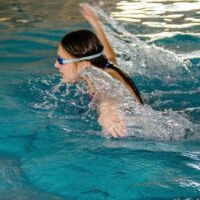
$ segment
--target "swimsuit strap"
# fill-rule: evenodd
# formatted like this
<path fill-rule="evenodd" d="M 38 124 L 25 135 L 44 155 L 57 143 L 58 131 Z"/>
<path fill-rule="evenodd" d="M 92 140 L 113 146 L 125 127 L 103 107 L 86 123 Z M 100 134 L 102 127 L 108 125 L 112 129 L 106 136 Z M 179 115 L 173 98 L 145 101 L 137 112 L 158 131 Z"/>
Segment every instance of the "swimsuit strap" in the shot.
<path fill-rule="evenodd" d="M 103 70 L 104 70 L 110 66 L 110 63 L 108 62 L 104 65 Z"/>
<path fill-rule="evenodd" d="M 94 97 L 94 91 L 92 95 L 88 94 L 88 97 L 90 101 L 92 101 Z"/>

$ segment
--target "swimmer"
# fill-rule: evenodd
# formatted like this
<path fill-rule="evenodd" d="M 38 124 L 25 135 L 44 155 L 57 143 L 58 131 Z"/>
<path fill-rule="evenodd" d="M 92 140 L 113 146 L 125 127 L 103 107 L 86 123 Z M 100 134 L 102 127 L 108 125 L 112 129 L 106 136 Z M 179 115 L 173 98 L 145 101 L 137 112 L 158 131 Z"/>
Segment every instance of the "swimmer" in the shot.
<path fill-rule="evenodd" d="M 102 44 L 104 48 L 103 51 L 106 57 L 110 63 L 116 64 L 116 56 L 113 49 L 110 44 L 106 36 L 102 27 L 101 22 L 93 8 L 86 3 L 82 3 L 81 5 L 80 3 L 81 11 L 81 12 L 83 16 L 93 28 L 95 30 L 96 34 L 96 35 Z M 134 84 L 126 74 L 117 68 L 115 68 L 112 64 L 112 68 L 110 64 L 110 67 L 105 70 L 107 72 L 114 78 L 115 78 L 123 83 L 128 89 L 131 93 L 131 94 L 137 98 L 137 101 L 143 104 L 142 100 L 140 96 L 139 92 Z M 128 82 L 128 84 L 126 83 L 124 82 Z"/>
<path fill-rule="evenodd" d="M 95 22 L 99 23 L 96 25 L 98 38 L 93 32 L 86 30 L 80 30 L 72 32 L 64 36 L 61 41 L 58 48 L 57 55 L 57 59 L 55 63 L 55 66 L 59 71 L 62 77 L 62 81 L 65 83 L 74 83 L 83 81 L 87 83 L 88 88 L 88 92 L 92 100 L 94 97 L 96 103 L 99 116 L 98 120 L 104 131 L 105 135 L 110 135 L 114 137 L 125 137 L 125 126 L 123 118 L 120 114 L 116 105 L 112 98 L 105 98 L 106 94 L 100 91 L 97 91 L 93 83 L 88 79 L 80 75 L 89 68 L 94 68 L 98 69 L 109 76 L 115 79 L 122 84 L 127 91 L 135 100 L 138 104 L 142 104 L 142 100 L 138 91 L 131 79 L 123 72 L 118 68 L 114 66 L 115 65 L 110 62 L 111 60 L 114 64 L 116 61 L 114 52 L 105 35 L 101 27 L 100 23 L 95 20 L 99 20 L 90 6 L 84 4 L 81 11 L 85 18 L 95 26 Z"/>

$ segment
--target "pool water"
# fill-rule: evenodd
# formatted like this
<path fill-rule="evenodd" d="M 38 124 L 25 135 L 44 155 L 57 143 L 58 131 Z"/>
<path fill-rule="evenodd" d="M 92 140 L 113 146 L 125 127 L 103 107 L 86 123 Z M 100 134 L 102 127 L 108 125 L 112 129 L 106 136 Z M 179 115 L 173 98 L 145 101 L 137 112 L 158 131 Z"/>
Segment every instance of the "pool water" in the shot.
<path fill-rule="evenodd" d="M 66 85 L 61 83 L 61 79 L 53 65 L 55 61 L 56 49 L 60 39 L 65 33 L 82 28 L 90 29 L 89 25 L 82 20 L 80 15 L 76 15 L 79 1 L 47 1 L 42 7 L 40 1 L 34 0 L 31 5 L 25 1 L 2 2 L 0 14 L 0 114 L 0 200 L 23 199 L 49 200 L 66 199 L 91 199 L 100 200 L 107 199 L 131 200 L 135 199 L 139 200 L 148 199 L 154 200 L 169 199 L 200 199 L 200 141 L 199 137 L 200 105 L 200 38 L 199 31 L 200 1 L 183 2 L 179 1 L 162 1 L 158 2 L 138 1 L 130 1 L 96 2 L 95 6 L 102 19 L 109 38 L 116 52 L 119 65 L 133 78 L 141 93 L 145 103 L 160 112 L 170 112 L 172 117 L 176 115 L 189 122 L 195 132 L 193 137 L 177 141 L 131 137 L 116 139 L 103 137 L 97 121 L 97 113 L 88 106 L 89 101 L 82 85 Z"/>

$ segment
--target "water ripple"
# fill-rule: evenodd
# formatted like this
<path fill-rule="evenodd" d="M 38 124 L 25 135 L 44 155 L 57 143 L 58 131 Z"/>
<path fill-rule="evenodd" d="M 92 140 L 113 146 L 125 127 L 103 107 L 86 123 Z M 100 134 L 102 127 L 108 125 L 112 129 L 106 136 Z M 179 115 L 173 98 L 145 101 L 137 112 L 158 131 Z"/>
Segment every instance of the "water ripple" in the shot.
<path fill-rule="evenodd" d="M 146 26 L 150 27 L 166 29 L 185 29 L 191 27 L 200 25 L 198 17 L 198 12 L 200 7 L 200 3 L 198 0 L 194 0 L 189 2 L 179 0 L 171 1 L 162 0 L 156 1 L 155 0 L 149 1 L 145 1 L 136 0 L 132 1 L 121 1 L 116 4 L 116 11 L 112 11 L 112 15 L 115 19 L 119 20 L 132 22 L 139 23 Z M 194 14 L 191 16 L 191 12 Z"/>

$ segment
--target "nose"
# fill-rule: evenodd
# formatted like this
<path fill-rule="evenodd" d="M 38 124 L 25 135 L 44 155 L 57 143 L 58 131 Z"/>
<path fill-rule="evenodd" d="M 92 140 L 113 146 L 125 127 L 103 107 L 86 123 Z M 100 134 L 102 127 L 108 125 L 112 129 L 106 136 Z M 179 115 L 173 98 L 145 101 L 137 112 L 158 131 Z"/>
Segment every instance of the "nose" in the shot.
<path fill-rule="evenodd" d="M 54 64 L 54 67 L 58 69 L 60 68 L 60 65 L 57 60 L 56 60 Z"/>

